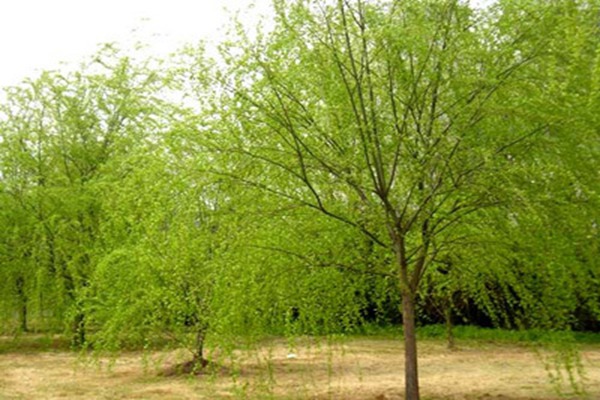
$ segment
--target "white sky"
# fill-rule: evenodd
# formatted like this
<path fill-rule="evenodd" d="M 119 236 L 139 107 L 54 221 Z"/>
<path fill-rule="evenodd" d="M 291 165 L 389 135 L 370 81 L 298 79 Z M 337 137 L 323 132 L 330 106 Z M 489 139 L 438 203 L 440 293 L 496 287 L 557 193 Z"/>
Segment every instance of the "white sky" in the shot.
<path fill-rule="evenodd" d="M 59 68 L 61 62 L 76 64 L 95 53 L 100 43 L 114 42 L 131 45 L 137 41 L 149 44 L 151 52 L 165 56 L 185 43 L 194 43 L 201 39 L 217 42 L 222 38 L 229 24 L 229 15 L 224 9 L 233 11 L 240 10 L 241 19 L 251 25 L 259 15 L 267 14 L 271 1 L 265 0 L 0 0 L 0 87 L 17 84 L 25 78 L 35 77 L 42 70 Z M 471 0 L 476 4 L 488 4 L 493 0 Z M 249 10 L 252 3 L 256 6 Z"/>
<path fill-rule="evenodd" d="M 195 42 L 201 39 L 219 41 L 228 27 L 229 17 L 225 9 L 242 11 L 243 19 L 254 18 L 268 9 L 270 0 L 77 0 L 0 0 L 0 87 L 17 84 L 26 77 L 35 77 L 41 70 L 58 68 L 61 62 L 78 63 L 95 52 L 99 44 L 109 42 L 129 44 L 138 40 L 149 44 L 153 52 L 168 54 L 184 43 Z M 252 2 L 257 6 L 252 10 L 248 9 Z"/>

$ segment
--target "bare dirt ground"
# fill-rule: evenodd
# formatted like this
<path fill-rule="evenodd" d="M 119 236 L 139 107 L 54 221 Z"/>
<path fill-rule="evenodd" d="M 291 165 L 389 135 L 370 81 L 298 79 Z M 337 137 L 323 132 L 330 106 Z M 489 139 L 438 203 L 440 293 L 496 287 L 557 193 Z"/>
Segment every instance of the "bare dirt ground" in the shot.
<path fill-rule="evenodd" d="M 138 353 L 127 353 L 112 361 L 105 359 L 92 360 L 73 353 L 62 351 L 5 352 L 0 354 L 0 399 L 232 399 L 239 398 L 262 399 L 362 399 L 381 400 L 402 399 L 403 373 L 402 345 L 399 340 L 363 338 L 358 338 L 332 344 L 317 344 L 307 340 L 293 348 L 296 358 L 287 358 L 292 349 L 283 341 L 273 341 L 260 347 L 258 352 L 236 352 L 233 362 L 230 357 L 221 357 L 220 363 L 227 367 L 228 373 L 221 370 L 212 375 L 177 377 L 159 376 L 159 371 L 185 359 L 182 353 L 174 352 L 145 355 Z M 528 348 L 514 345 L 482 344 L 463 344 L 455 351 L 447 350 L 443 342 L 427 340 L 420 343 L 420 373 L 423 400 L 509 400 L 600 399 L 600 349 L 589 347 L 581 353 L 587 379 L 587 397 L 568 394 L 561 397 L 551 383 L 540 357 Z"/>

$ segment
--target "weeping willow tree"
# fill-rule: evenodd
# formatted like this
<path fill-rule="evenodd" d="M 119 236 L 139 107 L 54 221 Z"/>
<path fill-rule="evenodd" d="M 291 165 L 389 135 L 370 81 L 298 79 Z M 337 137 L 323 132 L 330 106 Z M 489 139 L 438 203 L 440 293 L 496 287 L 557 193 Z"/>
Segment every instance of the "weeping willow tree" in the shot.
<path fill-rule="evenodd" d="M 251 337 L 268 333 L 323 333 L 356 327 L 360 318 L 361 280 L 347 275 L 335 268 L 317 267 L 307 276 L 304 267 L 313 261 L 303 255 L 315 249 L 325 259 L 333 246 L 346 246 L 342 240 L 324 242 L 319 249 L 297 246 L 266 261 L 266 239 L 289 224 L 291 213 L 272 211 L 278 204 L 270 199 L 268 211 L 261 212 L 256 196 L 202 170 L 219 162 L 197 145 L 196 130 L 208 116 L 166 99 L 180 93 L 188 82 L 179 67 L 167 70 L 162 64 L 123 56 L 108 46 L 80 71 L 68 74 L 50 72 L 7 91 L 7 101 L 2 107 L 0 222 L 7 227 L 0 235 L 2 320 L 10 330 L 66 331 L 72 336 L 74 345 L 101 350 L 119 350 L 128 346 L 188 348 L 192 359 L 181 368 L 194 372 L 207 366 L 206 344 L 233 343 L 242 336 Z M 319 221 L 298 211 L 293 222 L 306 221 L 296 232 L 318 231 L 324 239 L 327 221 Z"/>
<path fill-rule="evenodd" d="M 226 160 L 219 160 L 203 146 L 204 139 L 197 136 L 197 128 L 207 124 L 202 103 L 199 108 L 187 109 L 181 105 L 173 106 L 175 116 L 167 128 L 112 160 L 109 165 L 111 172 L 98 183 L 98 196 L 103 199 L 100 215 L 103 222 L 98 240 L 101 247 L 86 299 L 84 309 L 94 333 L 89 344 L 95 349 L 117 351 L 128 346 L 143 347 L 147 349 L 184 348 L 189 350 L 190 360 L 175 367 L 175 372 L 201 372 L 211 364 L 209 348 L 231 348 L 242 339 L 246 342 L 271 334 L 327 333 L 354 329 L 359 323 L 361 315 L 362 281 L 337 270 L 316 265 L 306 254 L 315 249 L 301 243 L 276 255 L 268 254 L 275 238 L 282 242 L 293 240 L 285 235 L 318 234 L 324 238 L 328 221 L 318 221 L 297 209 L 292 223 L 290 210 L 265 197 L 249 191 L 206 171 L 219 165 L 227 167 Z M 317 251 L 324 253 L 331 249 L 324 241 Z M 315 270 L 307 276 L 305 268 L 309 263 Z M 291 222 L 296 228 L 293 233 L 286 231 Z M 189 64 L 190 69 L 202 72 L 202 68 Z M 176 85 L 183 82 L 174 76 Z"/>
<path fill-rule="evenodd" d="M 547 42 L 547 48 L 529 66 L 537 78 L 539 90 L 523 92 L 517 113 L 528 116 L 528 120 L 552 122 L 535 140 L 525 144 L 526 152 L 507 151 L 506 157 L 512 167 L 504 174 L 502 186 L 511 202 L 487 211 L 485 219 L 467 224 L 466 231 L 473 234 L 471 227 L 482 221 L 488 229 L 481 230 L 458 251 L 439 259 L 427 278 L 426 303 L 436 303 L 442 314 L 467 322 L 474 321 L 468 310 L 475 307 L 496 325 L 506 327 L 540 327 L 548 329 L 584 329 L 594 327 L 597 319 L 597 265 L 594 254 L 598 254 L 598 150 L 597 114 L 598 110 L 598 28 L 597 21 L 598 3 L 563 2 L 545 11 L 547 21 L 533 30 L 515 29 L 514 20 L 525 15 L 533 15 L 540 6 L 536 3 L 505 2 L 489 10 L 496 14 L 502 34 L 510 38 L 526 35 L 540 39 L 556 32 L 569 32 Z M 523 41 L 515 51 L 524 52 L 523 46 L 531 46 Z M 521 91 L 527 87 L 522 79 Z"/>
<path fill-rule="evenodd" d="M 112 46 L 107 46 L 79 71 L 70 73 L 45 72 L 38 78 L 6 90 L 6 99 L 0 108 L 2 196 L 4 205 L 3 216 L 8 228 L 3 233 L 3 261 L 7 267 L 2 269 L 7 291 L 20 299 L 21 328 L 27 328 L 27 316 L 42 330 L 69 330 L 73 335 L 74 345 L 81 346 L 86 340 L 86 317 L 83 306 L 101 247 L 99 240 L 103 222 L 100 215 L 103 200 L 98 191 L 100 182 L 111 174 L 110 165 L 113 158 L 129 151 L 136 143 L 148 137 L 144 131 L 151 126 L 156 130 L 161 121 L 156 94 L 165 86 L 158 73 L 145 70 L 146 65 L 135 65 L 131 59 L 120 55 Z"/>
<path fill-rule="evenodd" d="M 244 36 L 224 47 L 223 57 L 227 66 L 217 77 L 220 81 L 215 109 L 219 119 L 218 132 L 210 146 L 232 159 L 227 169 L 217 166 L 211 171 L 279 198 L 282 202 L 304 206 L 351 229 L 388 255 L 387 262 L 369 265 L 363 272 L 393 276 L 401 296 L 405 347 L 406 399 L 419 399 L 415 326 L 415 306 L 425 274 L 436 264 L 459 252 L 467 239 L 494 228 L 488 210 L 500 207 L 510 208 L 515 195 L 505 185 L 521 173 L 532 159 L 532 145 L 569 122 L 566 111 L 550 116 L 543 107 L 543 94 L 550 87 L 565 87 L 566 74 L 549 74 L 544 65 L 551 60 L 561 63 L 564 40 L 556 26 L 573 27 L 582 19 L 587 23 L 580 36 L 594 35 L 595 7 L 573 2 L 547 4 L 502 2 L 486 10 L 476 10 L 458 1 L 430 2 L 424 1 L 334 1 L 276 1 L 276 22 L 271 32 L 258 34 L 254 41 Z M 580 78 L 591 72 L 589 63 L 570 71 Z"/>

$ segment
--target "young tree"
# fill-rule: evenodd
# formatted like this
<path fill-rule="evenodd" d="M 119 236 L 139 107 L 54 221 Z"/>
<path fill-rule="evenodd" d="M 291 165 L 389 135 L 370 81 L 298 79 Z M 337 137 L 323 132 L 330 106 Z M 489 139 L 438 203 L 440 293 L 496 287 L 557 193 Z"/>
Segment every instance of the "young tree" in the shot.
<path fill-rule="evenodd" d="M 254 41 L 244 38 L 223 50 L 227 68 L 221 75 L 218 132 L 210 146 L 229 156 L 229 168 L 212 170 L 289 201 L 309 207 L 363 234 L 372 244 L 386 250 L 394 261 L 370 268 L 395 276 L 401 296 L 405 346 L 406 399 L 419 399 L 415 326 L 415 302 L 427 267 L 460 247 L 465 235 L 484 225 L 485 209 L 506 203 L 509 193 L 502 186 L 510 174 L 519 169 L 524 146 L 560 121 L 537 112 L 527 101 L 542 90 L 537 68 L 552 51 L 556 32 L 548 31 L 560 10 L 537 3 L 523 12 L 510 12 L 510 4 L 479 13 L 458 1 L 430 2 L 426 1 L 380 2 L 340 1 L 275 1 L 276 21 L 273 30 Z"/>

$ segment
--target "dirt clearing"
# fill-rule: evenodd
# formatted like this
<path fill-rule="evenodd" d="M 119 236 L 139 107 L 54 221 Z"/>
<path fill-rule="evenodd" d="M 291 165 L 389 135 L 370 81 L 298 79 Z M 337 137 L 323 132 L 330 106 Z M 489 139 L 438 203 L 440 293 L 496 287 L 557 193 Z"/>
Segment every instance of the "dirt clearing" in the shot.
<path fill-rule="evenodd" d="M 226 399 L 230 398 L 273 399 L 402 399 L 403 371 L 402 345 L 399 340 L 362 338 L 331 344 L 317 344 L 309 340 L 292 348 L 280 340 L 261 346 L 258 352 L 236 352 L 234 362 L 228 357 L 221 357 L 220 361 L 231 373 L 225 374 L 222 369 L 216 374 L 197 377 L 158 377 L 159 371 L 182 360 L 184 356 L 182 352 L 156 353 L 146 356 L 140 353 L 127 353 L 112 362 L 105 359 L 90 361 L 70 352 L 6 352 L 0 355 L 0 399 Z M 460 346 L 459 350 L 449 351 L 440 341 L 421 341 L 419 348 L 422 399 L 467 400 L 542 400 L 572 398 L 581 398 L 574 395 L 560 396 L 549 382 L 548 375 L 540 358 L 527 348 L 514 345 L 473 344 Z M 600 349 L 588 348 L 581 353 L 587 379 L 586 388 L 590 399 L 600 399 Z"/>

